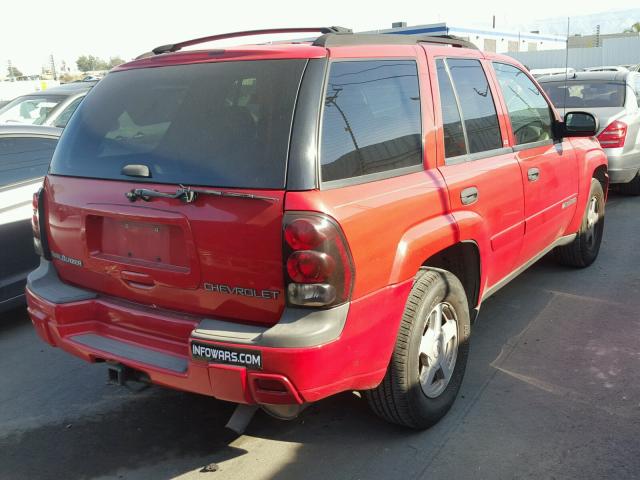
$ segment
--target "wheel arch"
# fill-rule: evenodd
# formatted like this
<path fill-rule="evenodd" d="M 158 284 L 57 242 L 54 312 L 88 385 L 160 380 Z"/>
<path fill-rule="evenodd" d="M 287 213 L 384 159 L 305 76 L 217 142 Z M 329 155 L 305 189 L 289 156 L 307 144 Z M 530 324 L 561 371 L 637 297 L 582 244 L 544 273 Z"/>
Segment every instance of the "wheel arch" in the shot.
<path fill-rule="evenodd" d="M 592 179 L 597 179 L 602 185 L 606 200 L 609 182 L 607 157 L 599 146 L 595 141 L 584 138 L 582 139 L 572 139 L 572 143 L 577 147 L 576 150 L 580 167 L 578 171 L 579 177 L 579 185 L 577 203 L 579 207 L 576 210 L 573 219 L 566 230 L 565 234 L 576 233 L 579 229 L 587 203 Z"/>
<path fill-rule="evenodd" d="M 437 268 L 448 271 L 455 275 L 464 287 L 471 316 L 474 317 L 473 312 L 479 307 L 482 267 L 480 252 L 477 242 L 471 240 L 464 240 L 450 246 L 432 255 L 422 263 L 421 269 L 432 268 Z"/>
<path fill-rule="evenodd" d="M 605 195 L 605 200 L 608 192 L 609 182 L 608 169 L 606 165 L 598 165 L 594 170 L 592 174 L 592 178 L 596 178 L 601 184 Z"/>

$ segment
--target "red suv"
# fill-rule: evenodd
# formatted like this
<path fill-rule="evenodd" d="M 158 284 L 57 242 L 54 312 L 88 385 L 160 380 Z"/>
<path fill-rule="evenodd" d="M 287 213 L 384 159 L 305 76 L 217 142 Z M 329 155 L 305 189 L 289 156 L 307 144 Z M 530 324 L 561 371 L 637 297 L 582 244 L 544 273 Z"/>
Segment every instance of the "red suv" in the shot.
<path fill-rule="evenodd" d="M 595 260 L 601 242 L 608 177 L 606 156 L 593 136 L 598 126 L 592 115 L 571 111 L 562 121 L 541 89 L 522 66 L 509 57 L 483 53 L 458 38 L 360 34 L 332 26 L 314 41 L 181 51 L 184 46 L 248 33 L 222 35 L 159 47 L 152 54 L 116 68 L 87 95 L 61 137 L 43 187 L 35 197 L 33 223 L 36 247 L 42 256 L 40 267 L 29 276 L 27 292 L 30 315 L 39 335 L 50 344 L 92 362 L 109 362 L 114 379 L 136 378 L 237 403 L 260 406 L 274 415 L 291 416 L 306 404 L 343 391 L 362 390 L 374 411 L 389 421 L 415 428 L 432 426 L 451 407 L 461 384 L 468 356 L 470 328 L 482 301 L 552 249 L 561 263 L 584 268 Z M 280 29 L 259 34 L 312 30 Z"/>

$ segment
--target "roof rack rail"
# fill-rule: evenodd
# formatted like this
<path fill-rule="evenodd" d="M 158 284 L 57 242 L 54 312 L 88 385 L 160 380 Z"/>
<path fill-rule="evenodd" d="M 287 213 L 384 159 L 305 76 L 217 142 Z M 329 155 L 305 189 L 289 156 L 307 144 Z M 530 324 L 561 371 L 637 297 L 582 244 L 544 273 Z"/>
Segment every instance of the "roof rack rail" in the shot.
<path fill-rule="evenodd" d="M 314 46 L 332 47 L 343 46 L 350 46 L 376 44 L 395 45 L 409 45 L 421 43 L 428 43 L 450 45 L 454 47 L 467 48 L 478 50 L 477 46 L 470 42 L 461 38 L 451 35 L 432 36 L 426 35 L 400 34 L 373 34 L 367 33 L 345 34 L 347 32 L 340 32 L 337 34 L 331 32 L 318 37 L 313 43 Z"/>
<path fill-rule="evenodd" d="M 293 33 L 318 32 L 325 35 L 332 34 L 349 34 L 353 31 L 347 28 L 334 26 L 332 27 L 305 28 L 288 28 L 266 29 L 245 31 L 214 35 L 161 46 L 157 47 L 152 50 L 153 54 L 159 54 L 178 51 L 185 47 L 207 42 L 220 40 L 239 37 L 268 34 Z"/>

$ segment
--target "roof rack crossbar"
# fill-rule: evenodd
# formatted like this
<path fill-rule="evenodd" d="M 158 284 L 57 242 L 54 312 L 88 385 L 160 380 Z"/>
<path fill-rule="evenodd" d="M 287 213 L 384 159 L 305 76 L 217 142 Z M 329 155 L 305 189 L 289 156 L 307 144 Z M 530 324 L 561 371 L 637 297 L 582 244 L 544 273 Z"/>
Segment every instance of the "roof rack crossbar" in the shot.
<path fill-rule="evenodd" d="M 175 52 L 185 47 L 207 42 L 220 40 L 239 37 L 268 34 L 293 33 L 318 32 L 325 35 L 330 34 L 344 34 L 353 32 L 347 28 L 334 26 L 332 27 L 304 28 L 283 28 L 269 29 L 253 30 L 221 34 L 198 38 L 177 43 L 160 46 L 153 49 L 152 52 L 157 55 L 162 53 Z"/>
<path fill-rule="evenodd" d="M 454 46 L 454 47 L 467 48 L 478 50 L 477 46 L 471 42 L 455 36 L 451 35 L 436 35 L 432 36 L 420 36 L 419 43 L 429 43 L 446 44 Z"/>

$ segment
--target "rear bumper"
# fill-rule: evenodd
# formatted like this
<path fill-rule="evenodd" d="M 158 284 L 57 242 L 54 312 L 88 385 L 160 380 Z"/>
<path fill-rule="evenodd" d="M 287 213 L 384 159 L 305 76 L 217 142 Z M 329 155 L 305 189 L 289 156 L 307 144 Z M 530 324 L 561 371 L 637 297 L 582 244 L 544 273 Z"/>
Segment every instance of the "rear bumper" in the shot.
<path fill-rule="evenodd" d="M 611 184 L 622 183 L 627 183 L 634 179 L 640 170 L 640 152 L 635 151 L 627 153 L 622 153 L 622 148 L 616 149 L 604 149 L 608 159 L 608 171 Z"/>
<path fill-rule="evenodd" d="M 154 383 L 172 388 L 199 393 L 238 403 L 302 403 L 315 401 L 341 391 L 374 388 L 383 378 L 393 348 L 403 308 L 411 286 L 411 281 L 389 287 L 345 305 L 324 311 L 286 309 L 279 323 L 269 328 L 259 327 L 212 319 L 205 319 L 130 303 L 70 286 L 60 280 L 51 265 L 44 261 L 40 268 L 30 276 L 26 292 L 29 312 L 37 332 L 46 342 L 90 362 L 105 361 L 116 362 L 146 373 Z M 192 341 L 207 345 L 261 353 L 262 369 L 255 369 L 232 365 L 212 363 L 190 357 Z M 266 379 L 278 386 L 273 390 L 265 389 L 259 379 Z"/>

